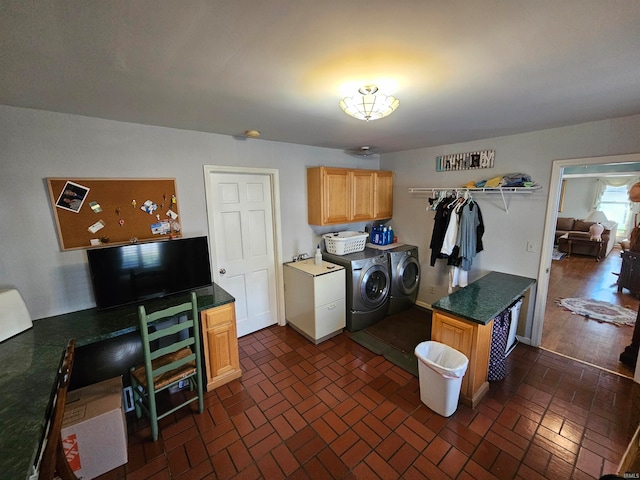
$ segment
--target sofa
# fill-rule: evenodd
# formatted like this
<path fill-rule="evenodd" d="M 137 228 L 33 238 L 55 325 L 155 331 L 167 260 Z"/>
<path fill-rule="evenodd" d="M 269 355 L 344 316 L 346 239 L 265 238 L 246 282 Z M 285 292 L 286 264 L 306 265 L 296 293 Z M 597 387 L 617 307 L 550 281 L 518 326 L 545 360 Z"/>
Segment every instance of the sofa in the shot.
<path fill-rule="evenodd" d="M 613 248 L 616 242 L 616 237 L 617 223 L 610 221 L 602 223 L 604 230 L 601 235 L 602 242 L 597 242 L 590 239 L 591 235 L 589 229 L 596 222 L 577 219 L 569 217 L 558 217 L 556 226 L 555 237 L 555 242 L 560 252 L 579 254 L 593 256 L 598 261 L 608 255 Z"/>

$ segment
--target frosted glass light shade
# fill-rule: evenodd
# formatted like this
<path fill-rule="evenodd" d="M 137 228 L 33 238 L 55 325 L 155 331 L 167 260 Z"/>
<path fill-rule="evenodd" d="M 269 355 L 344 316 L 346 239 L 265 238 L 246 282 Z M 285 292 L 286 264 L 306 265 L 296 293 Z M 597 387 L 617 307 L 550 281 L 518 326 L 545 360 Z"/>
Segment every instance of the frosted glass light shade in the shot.
<path fill-rule="evenodd" d="M 388 116 L 396 110 L 399 105 L 399 100 L 392 96 L 388 96 L 378 92 L 378 88 L 371 85 L 360 88 L 358 94 L 350 97 L 346 97 L 340 101 L 340 106 L 345 113 L 359 119 L 367 121 L 374 120 Z"/>

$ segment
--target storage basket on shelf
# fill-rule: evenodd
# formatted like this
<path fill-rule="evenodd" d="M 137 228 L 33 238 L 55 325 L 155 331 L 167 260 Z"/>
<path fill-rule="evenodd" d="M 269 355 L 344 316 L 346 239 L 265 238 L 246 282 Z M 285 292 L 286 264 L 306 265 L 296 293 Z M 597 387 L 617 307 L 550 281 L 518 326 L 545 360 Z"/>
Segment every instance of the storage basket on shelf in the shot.
<path fill-rule="evenodd" d="M 355 231 L 341 231 L 343 232 L 331 233 L 323 235 L 327 252 L 332 254 L 341 255 L 345 255 L 350 253 L 359 252 L 364 250 L 368 233 Z"/>

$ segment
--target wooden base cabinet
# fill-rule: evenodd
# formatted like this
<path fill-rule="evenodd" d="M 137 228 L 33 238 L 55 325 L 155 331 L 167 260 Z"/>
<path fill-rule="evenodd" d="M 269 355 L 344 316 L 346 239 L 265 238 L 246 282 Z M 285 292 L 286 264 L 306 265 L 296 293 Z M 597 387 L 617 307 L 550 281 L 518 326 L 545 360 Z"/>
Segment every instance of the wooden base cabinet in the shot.
<path fill-rule="evenodd" d="M 239 378 L 242 374 L 239 364 L 238 344 L 234 303 L 230 303 L 201 312 L 203 345 L 206 370 L 206 384 L 208 392 L 235 379 Z"/>
<path fill-rule="evenodd" d="M 492 336 L 493 320 L 485 325 L 477 323 L 453 316 L 434 310 L 432 320 L 432 340 L 445 344 L 463 353 L 470 360 L 462 383 L 460 397 L 462 403 L 475 408 L 481 399 L 489 390 L 488 371 L 491 341 Z"/>
<path fill-rule="evenodd" d="M 618 284 L 617 288 L 618 292 L 622 292 L 623 287 L 627 289 L 632 293 L 636 295 L 640 294 L 640 252 L 625 251 L 622 255 L 622 265 L 620 274 L 618 280 Z"/>

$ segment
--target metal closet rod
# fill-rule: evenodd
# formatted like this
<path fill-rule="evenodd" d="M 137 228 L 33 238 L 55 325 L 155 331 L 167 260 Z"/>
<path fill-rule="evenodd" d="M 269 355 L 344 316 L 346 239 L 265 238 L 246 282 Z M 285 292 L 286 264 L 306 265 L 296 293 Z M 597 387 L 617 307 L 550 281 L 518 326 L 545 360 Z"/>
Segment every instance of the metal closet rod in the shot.
<path fill-rule="evenodd" d="M 435 192 L 444 191 L 452 191 L 457 193 L 462 192 L 475 192 L 492 194 L 499 193 L 502 198 L 505 211 L 508 215 L 508 207 L 504 193 L 529 194 L 536 190 L 540 189 L 541 185 L 534 185 L 530 187 L 449 187 L 409 187 L 409 193 L 425 193 L 430 192 L 435 196 Z"/>

